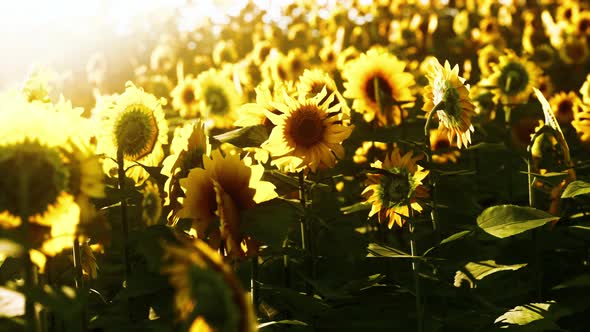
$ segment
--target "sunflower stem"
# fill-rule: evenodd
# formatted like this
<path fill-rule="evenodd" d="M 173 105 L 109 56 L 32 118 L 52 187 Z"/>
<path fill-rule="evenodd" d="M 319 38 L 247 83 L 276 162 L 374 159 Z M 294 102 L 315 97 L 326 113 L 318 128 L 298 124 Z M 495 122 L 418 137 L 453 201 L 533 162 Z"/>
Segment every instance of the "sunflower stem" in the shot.
<path fill-rule="evenodd" d="M 410 236 L 410 250 L 412 258 L 412 268 L 414 280 L 415 288 L 415 302 L 416 308 L 417 330 L 419 332 L 423 332 L 423 317 L 421 296 L 421 290 L 419 276 L 419 261 L 420 260 L 416 259 L 417 253 L 417 245 L 415 235 L 415 227 L 413 215 L 413 211 L 410 203 L 408 203 L 408 225 Z"/>
<path fill-rule="evenodd" d="M 126 199 L 123 194 L 125 189 L 125 182 L 126 176 L 125 174 L 123 152 L 122 149 L 118 149 L 117 152 L 118 176 L 118 182 L 119 188 L 121 195 L 121 218 L 123 234 L 124 256 L 124 264 L 125 268 L 124 273 L 124 284 L 126 288 L 128 280 L 131 271 L 131 267 L 130 263 L 128 227 L 129 227 L 127 217 L 127 203 Z"/>
<path fill-rule="evenodd" d="M 75 271 L 75 285 L 78 290 L 83 289 L 84 287 L 83 270 L 82 266 L 80 245 L 79 238 L 79 234 L 76 233 L 73 243 L 73 260 Z M 88 330 L 86 319 L 86 312 L 84 309 L 81 314 L 81 331 L 85 332 Z"/>
<path fill-rule="evenodd" d="M 540 249 L 539 234 L 539 229 L 534 229 L 532 233 L 532 238 L 534 245 L 535 275 L 537 290 L 537 297 L 539 302 L 542 301 L 543 294 L 542 293 L 543 275 L 543 271 L 541 255 Z M 527 148 L 527 175 L 528 193 L 529 207 L 535 208 L 535 197 L 533 188 L 534 182 L 532 175 L 532 148 L 537 138 L 541 136 L 535 134 Z"/>
<path fill-rule="evenodd" d="M 22 238 L 25 244 L 24 263 L 24 281 L 25 291 L 31 294 L 33 289 L 36 285 L 36 274 L 35 267 L 31 259 L 30 253 L 29 242 L 30 234 L 28 196 L 28 189 L 30 185 L 30 180 L 27 168 L 23 164 L 27 162 L 19 158 L 18 163 L 24 166 L 19 168 L 21 171 L 19 175 L 19 212 L 22 224 L 21 226 Z M 35 332 L 40 331 L 39 317 L 38 316 L 35 307 L 35 302 L 28 294 L 25 299 L 25 331 L 30 332 Z"/>
<path fill-rule="evenodd" d="M 254 256 L 256 257 L 251 258 L 251 286 L 250 284 L 252 301 L 254 308 L 255 312 L 259 311 L 258 310 L 259 296 L 258 288 L 259 289 L 257 281 L 258 278 L 259 268 L 258 256 Z"/>
<path fill-rule="evenodd" d="M 429 179 L 429 183 L 431 190 L 432 205 L 431 210 L 431 219 L 433 231 L 435 234 L 437 242 L 441 241 L 440 240 L 440 236 L 437 218 L 436 212 L 437 208 L 436 199 L 436 181 L 433 174 L 430 174 Z M 430 125 L 435 113 L 444 106 L 444 102 L 442 101 L 435 105 L 434 108 L 428 114 L 424 128 L 424 136 L 426 148 L 427 163 L 432 164 L 432 150 L 431 148 L 429 131 Z"/>
<path fill-rule="evenodd" d="M 311 254 L 309 239 L 309 228 L 308 221 L 306 217 L 304 213 L 300 220 L 301 244 L 302 249 L 304 252 L 306 257 L 305 262 L 306 268 L 310 275 L 313 275 L 313 263 L 310 258 Z M 304 211 L 306 210 L 307 206 L 305 191 L 305 178 L 304 171 L 300 171 L 298 174 L 299 180 L 299 193 L 300 203 Z M 306 291 L 310 296 L 312 292 L 311 285 L 306 282 Z"/>

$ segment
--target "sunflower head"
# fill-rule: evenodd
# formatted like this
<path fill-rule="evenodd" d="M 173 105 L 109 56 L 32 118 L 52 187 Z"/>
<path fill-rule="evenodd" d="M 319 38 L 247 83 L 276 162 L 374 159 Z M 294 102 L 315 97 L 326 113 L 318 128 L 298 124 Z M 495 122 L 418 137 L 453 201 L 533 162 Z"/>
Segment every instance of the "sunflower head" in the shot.
<path fill-rule="evenodd" d="M 7 211 L 16 216 L 27 216 L 42 213 L 51 205 L 56 203 L 59 196 L 63 191 L 67 191 L 70 174 L 69 170 L 63 159 L 59 149 L 46 146 L 37 141 L 33 142 L 27 141 L 17 144 L 0 146 L 0 171 L 4 172 L 0 180 L 3 189 L 0 195 L 0 211 Z M 15 170 L 19 170 L 18 174 L 14 174 Z"/>
<path fill-rule="evenodd" d="M 358 164 L 364 164 L 368 162 L 372 162 L 377 159 L 381 160 L 385 157 L 387 150 L 387 143 L 370 141 L 364 141 L 360 147 L 356 149 L 353 157 L 353 161 Z"/>
<path fill-rule="evenodd" d="M 225 240 L 226 249 L 229 255 L 239 256 L 256 254 L 257 245 L 256 240 L 243 236 L 240 225 L 240 212 L 253 206 L 257 203 L 276 197 L 274 187 L 271 183 L 261 180 L 265 168 L 260 165 L 246 165 L 237 154 L 223 156 L 219 150 L 214 150 L 210 157 L 203 156 L 204 167 L 191 169 L 186 178 L 180 180 L 180 184 L 185 192 L 186 197 L 183 202 L 183 208 L 177 213 L 180 218 L 191 218 L 198 237 L 207 240 L 214 247 L 219 247 L 220 240 Z M 220 227 L 216 229 L 213 224 L 219 219 Z"/>
<path fill-rule="evenodd" d="M 471 132 L 475 129 L 471 123 L 471 119 L 475 114 L 475 106 L 469 96 L 469 92 L 468 88 L 464 83 L 465 79 L 458 75 L 459 69 L 457 65 L 451 69 L 450 64 L 446 61 L 444 67 L 439 63 L 437 59 L 433 59 L 430 64 L 430 70 L 427 76 L 429 84 L 424 90 L 424 102 L 423 111 L 430 112 L 436 111 L 436 115 L 439 120 L 439 127 L 445 127 L 450 142 L 456 138 L 458 147 L 467 146 L 471 141 Z"/>
<path fill-rule="evenodd" d="M 232 81 L 228 77 L 225 72 L 214 69 L 211 69 L 200 74 L 197 78 L 195 94 L 199 104 L 199 109 L 202 113 L 204 118 L 211 121 L 215 127 L 222 128 L 227 128 L 232 126 L 236 118 L 236 110 L 241 101 L 241 97 Z"/>
<path fill-rule="evenodd" d="M 590 50 L 586 39 L 575 36 L 570 36 L 565 39 L 563 45 L 559 49 L 559 53 L 560 57 L 564 63 L 569 64 L 580 64 L 584 63 L 590 55 Z"/>
<path fill-rule="evenodd" d="M 186 118 L 194 118 L 199 116 L 198 107 L 198 102 L 195 91 L 196 89 L 196 82 L 195 78 L 191 75 L 186 75 L 171 92 L 172 102 L 172 107 L 176 110 L 180 112 L 181 117 Z"/>
<path fill-rule="evenodd" d="M 380 223 L 387 222 L 389 229 L 395 224 L 401 227 L 409 216 L 409 207 L 416 211 L 421 212 L 422 208 L 416 199 L 425 198 L 429 195 L 426 190 L 422 185 L 422 181 L 429 173 L 416 163 L 422 156 L 414 157 L 410 151 L 402 156 L 399 149 L 395 148 L 385 159 L 384 162 L 377 161 L 370 166 L 384 170 L 378 173 L 367 175 L 367 186 L 363 192 L 367 202 L 372 205 L 369 217 L 378 214 L 378 219 Z"/>
<path fill-rule="evenodd" d="M 328 73 L 318 69 L 310 70 L 306 69 L 299 79 L 297 86 L 298 93 L 303 94 L 309 98 L 318 95 L 325 88 L 327 93 L 321 103 L 325 102 L 330 96 L 334 95 L 334 99 L 327 107 L 332 107 L 339 104 L 341 111 L 338 115 L 339 119 L 349 124 L 350 122 L 350 109 L 345 99 L 338 90 L 335 82 Z"/>
<path fill-rule="evenodd" d="M 169 276 L 170 283 L 174 287 L 176 307 L 180 317 L 189 326 L 191 331 L 229 331 L 252 332 L 256 331 L 256 325 L 253 307 L 239 281 L 235 276 L 231 268 L 224 263 L 222 257 L 205 243 L 197 239 L 192 241 L 182 238 L 179 245 L 165 244 L 165 257 L 169 263 L 163 267 L 163 272 Z"/>
<path fill-rule="evenodd" d="M 572 124 L 576 131 L 581 141 L 586 147 L 590 147 L 590 107 L 585 106 L 581 112 L 576 113 L 574 120 Z"/>
<path fill-rule="evenodd" d="M 372 49 L 347 65 L 343 73 L 345 81 L 344 86 L 346 90 L 343 95 L 348 98 L 353 99 L 353 109 L 364 114 L 364 119 L 368 122 L 375 120 L 381 125 L 392 125 L 401 123 L 402 114 L 401 107 L 396 103 L 414 100 L 410 88 L 415 82 L 412 75 L 404 71 L 406 64 L 384 50 Z"/>
<path fill-rule="evenodd" d="M 517 103 L 527 101 L 532 91 L 532 89 L 537 83 L 538 76 L 543 72 L 533 63 L 525 59 L 519 57 L 512 51 L 507 49 L 505 55 L 500 56 L 499 63 L 492 65 L 493 72 L 486 82 L 487 84 L 495 87 L 495 100 L 510 103 Z"/>
<path fill-rule="evenodd" d="M 263 143 L 261 147 L 267 150 L 273 158 L 273 164 L 286 171 L 294 172 L 309 168 L 314 173 L 319 167 L 328 168 L 335 166 L 336 158 L 344 158 L 344 150 L 341 144 L 352 133 L 352 128 L 340 122 L 337 115 L 340 111 L 340 104 L 327 108 L 333 102 L 334 94 L 322 103 L 327 93 L 324 87 L 321 93 L 309 99 L 301 94 L 297 100 L 285 94 L 282 102 L 273 103 L 282 114 L 278 115 L 267 112 L 267 116 L 275 126 L 272 131 L 267 141 Z"/>
<path fill-rule="evenodd" d="M 590 104 L 590 73 L 586 78 L 585 82 L 582 85 L 579 91 L 582 96 L 582 101 L 586 104 Z"/>
<path fill-rule="evenodd" d="M 119 96 L 112 98 L 105 108 L 99 115 L 101 124 L 101 130 L 97 138 L 97 151 L 115 159 L 118 151 L 121 151 L 127 168 L 137 162 L 147 166 L 157 166 L 163 158 L 163 145 L 168 143 L 168 127 L 162 107 L 166 100 L 160 100 L 138 88 L 130 82 L 128 82 L 124 93 Z M 150 175 L 141 167 L 132 167 L 127 170 L 129 176 L 139 182 L 143 182 Z M 111 160 L 105 160 L 104 166 L 110 174 L 112 169 L 117 167 Z"/>
<path fill-rule="evenodd" d="M 238 59 L 238 55 L 235 44 L 232 40 L 223 40 L 218 42 L 213 49 L 213 53 L 212 58 L 215 65 L 220 66 L 226 63 L 234 63 Z"/>
<path fill-rule="evenodd" d="M 575 92 L 571 92 L 567 93 L 562 91 L 549 99 L 550 106 L 556 118 L 560 124 L 567 124 L 571 123 L 574 119 L 576 113 L 581 112 L 581 101 Z"/>

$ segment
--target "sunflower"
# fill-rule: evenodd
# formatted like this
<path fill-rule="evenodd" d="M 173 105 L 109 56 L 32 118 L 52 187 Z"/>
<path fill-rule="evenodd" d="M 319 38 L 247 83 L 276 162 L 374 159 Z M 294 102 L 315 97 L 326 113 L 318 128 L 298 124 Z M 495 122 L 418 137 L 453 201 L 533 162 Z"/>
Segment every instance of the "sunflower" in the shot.
<path fill-rule="evenodd" d="M 575 117 L 573 122 L 572 120 L 572 124 L 576 131 L 579 136 L 581 142 L 586 146 L 590 146 L 590 108 L 584 107 L 582 112 L 575 113 Z"/>
<path fill-rule="evenodd" d="M 462 35 L 466 33 L 467 32 L 470 25 L 469 18 L 469 12 L 466 10 L 462 10 L 457 14 L 456 14 L 453 20 L 453 24 L 452 26 L 454 31 L 456 35 Z"/>
<path fill-rule="evenodd" d="M 222 128 L 227 128 L 232 126 L 237 116 L 236 111 L 241 102 L 241 98 L 233 82 L 227 77 L 227 75 L 223 72 L 213 68 L 198 75 L 196 82 L 195 98 L 199 103 L 199 109 L 202 113 L 204 118 L 211 121 L 215 127 Z"/>
<path fill-rule="evenodd" d="M 211 152 L 211 146 L 207 135 L 203 123 L 198 120 L 193 123 L 187 123 L 182 127 L 176 127 L 170 148 L 170 155 L 164 159 L 161 174 L 168 176 L 164 186 L 164 190 L 167 194 L 164 205 L 172 207 L 171 215 L 168 216 L 170 222 L 174 224 L 176 220 L 175 215 L 180 207 L 180 198 L 184 196 L 178 180 L 186 177 L 190 169 L 203 166 L 203 156 L 208 156 Z"/>
<path fill-rule="evenodd" d="M 86 128 L 86 124 L 69 102 L 61 101 L 57 104 L 33 102 L 29 103 L 23 98 L 12 101 L 11 108 L 1 107 L 0 116 L 0 170 L 5 174 L 0 181 L 3 190 L 0 194 L 0 214 L 7 217 L 2 217 L 2 228 L 16 228 L 25 220 L 29 223 L 27 238 L 28 246 L 42 250 L 43 254 L 52 256 L 71 246 L 81 218 L 90 209 L 90 204 L 79 205 L 89 197 L 104 198 L 104 187 L 101 166 L 91 147 L 87 145 L 88 133 L 83 132 Z M 13 173 L 18 169 L 18 174 Z"/>
<path fill-rule="evenodd" d="M 161 271 L 169 276 L 170 284 L 175 288 L 175 305 L 181 319 L 190 327 L 190 331 L 200 332 L 219 331 L 228 331 L 251 332 L 256 331 L 256 320 L 252 303 L 240 285 L 240 281 L 233 272 L 231 267 L 224 263 L 220 255 L 199 239 L 191 240 L 179 238 L 180 244 L 176 245 L 168 244 L 164 246 L 164 253 L 167 263 Z"/>
<path fill-rule="evenodd" d="M 238 55 L 235 44 L 234 44 L 233 40 L 220 40 L 214 47 L 212 56 L 214 64 L 218 66 L 221 66 L 226 63 L 234 63 L 238 59 Z"/>
<path fill-rule="evenodd" d="M 444 164 L 449 162 L 456 163 L 461 154 L 460 151 L 451 148 L 456 146 L 452 140 L 449 140 L 448 135 L 445 128 L 441 128 L 430 130 L 429 138 L 431 151 L 433 152 L 432 159 L 433 163 Z"/>
<path fill-rule="evenodd" d="M 337 69 L 341 71 L 343 71 L 348 63 L 353 60 L 359 57 L 360 56 L 360 52 L 354 47 L 353 46 L 349 46 L 337 55 Z"/>
<path fill-rule="evenodd" d="M 571 123 L 574 119 L 576 113 L 581 111 L 581 101 L 575 92 L 571 92 L 567 93 L 562 91 L 549 99 L 549 101 L 552 110 L 556 118 L 561 125 Z"/>
<path fill-rule="evenodd" d="M 328 72 L 333 72 L 337 67 L 338 53 L 334 45 L 328 44 L 322 47 L 319 52 L 319 57 L 321 60 L 321 64 L 323 69 Z"/>
<path fill-rule="evenodd" d="M 272 131 L 267 141 L 263 143 L 261 147 L 269 151 L 273 159 L 272 164 L 277 165 L 282 171 L 296 172 L 308 168 L 314 173 L 319 167 L 328 168 L 335 166 L 337 158 L 342 159 L 344 155 L 344 149 L 341 144 L 343 140 L 347 139 L 352 131 L 352 127 L 339 123 L 337 115 L 340 111 L 340 103 L 328 108 L 333 103 L 334 95 L 325 100 L 327 93 L 325 87 L 320 93 L 310 99 L 301 94 L 296 100 L 284 93 L 284 101 L 273 103 L 281 113 L 280 116 L 267 111 L 267 116 L 275 126 Z"/>
<path fill-rule="evenodd" d="M 366 198 L 366 202 L 373 205 L 369 214 L 369 218 L 377 213 L 380 224 L 387 221 L 388 228 L 392 228 L 394 224 L 402 227 L 409 215 L 408 205 L 417 212 L 422 212 L 422 207 L 416 200 L 428 197 L 428 193 L 426 189 L 422 184 L 422 180 L 430 173 L 415 163 L 420 160 L 422 156 L 414 157 L 411 151 L 402 156 L 399 149 L 395 148 L 385 159 L 384 162 L 378 161 L 370 165 L 376 168 L 382 169 L 384 171 L 374 174 L 368 174 L 366 183 L 367 185 L 362 194 Z"/>
<path fill-rule="evenodd" d="M 492 72 L 492 65 L 498 63 L 499 59 L 502 54 L 495 46 L 491 45 L 487 45 L 478 51 L 478 65 L 480 70 L 483 77 L 489 76 Z"/>
<path fill-rule="evenodd" d="M 326 99 L 334 93 L 334 99 L 332 103 L 327 106 L 331 107 L 339 103 L 341 107 L 341 112 L 338 116 L 340 120 L 347 124 L 350 124 L 350 109 L 345 99 L 339 91 L 334 80 L 332 78 L 327 72 L 319 69 L 309 70 L 307 68 L 299 78 L 297 85 L 297 89 L 298 93 L 303 95 L 308 98 L 312 97 L 320 93 L 325 88 L 327 92 Z"/>
<path fill-rule="evenodd" d="M 257 42 L 252 51 L 252 57 L 254 64 L 260 66 L 264 63 L 271 52 L 273 48 L 271 43 L 269 41 L 263 40 L 258 42 Z"/>
<path fill-rule="evenodd" d="M 538 78 L 543 72 L 533 63 L 516 55 L 513 51 L 507 49 L 504 55 L 500 56 L 498 64 L 492 64 L 492 74 L 484 81 L 484 85 L 494 86 L 493 92 L 495 93 L 495 102 L 501 101 L 505 103 L 517 103 L 526 102 L 532 92 L 533 87 L 537 84 Z"/>
<path fill-rule="evenodd" d="M 199 101 L 196 97 L 197 80 L 191 74 L 183 77 L 180 77 L 178 83 L 170 93 L 172 100 L 172 105 L 173 109 L 179 111 L 181 117 L 187 119 L 199 117 L 199 111 L 198 109 Z"/>
<path fill-rule="evenodd" d="M 144 169 L 135 163 L 147 166 L 158 166 L 164 156 L 162 145 L 168 144 L 168 127 L 162 107 L 166 99 L 158 99 L 138 88 L 131 82 L 127 82 L 125 92 L 113 100 L 99 115 L 99 119 L 101 127 L 97 139 L 97 150 L 109 157 L 116 158 L 118 149 L 122 152 L 127 175 L 139 183 L 143 183 L 150 175 Z M 105 159 L 105 166 L 110 173 L 114 174 L 112 169 L 118 167 L 111 159 Z"/>
<path fill-rule="evenodd" d="M 575 23 L 575 27 L 576 27 L 575 31 L 577 35 L 584 36 L 590 36 L 590 11 L 586 10 L 586 11 L 579 12 L 581 13 L 577 16 Z"/>
<path fill-rule="evenodd" d="M 219 150 L 214 150 L 210 157 L 204 156 L 203 160 L 204 168 L 192 168 L 185 179 L 179 179 L 186 196 L 182 208 L 178 213 L 179 218 L 191 218 L 199 238 L 206 239 L 214 247 L 219 247 L 221 240 L 225 241 L 225 248 L 230 256 L 256 255 L 257 245 L 255 240 L 243 235 L 240 226 L 240 212 L 256 204 L 276 197 L 274 186 L 270 182 L 260 181 L 264 172 L 264 167 L 260 165 L 248 165 L 242 161 L 238 155 L 228 155 L 224 157 Z M 214 228 L 214 221 L 218 217 L 220 221 L 219 229 Z"/>
<path fill-rule="evenodd" d="M 563 45 L 559 49 L 559 53 L 560 57 L 564 63 L 569 64 L 581 64 L 585 63 L 588 58 L 590 54 L 590 50 L 586 39 L 575 36 L 569 36 L 564 39 Z"/>
<path fill-rule="evenodd" d="M 401 123 L 402 114 L 400 108 L 396 103 L 401 102 L 407 102 L 413 99 L 410 88 L 415 82 L 412 75 L 404 71 L 406 64 L 387 52 L 380 50 L 374 49 L 360 55 L 358 59 L 350 61 L 343 72 L 344 84 L 345 89 L 344 96 L 354 100 L 352 106 L 354 110 L 364 114 L 365 121 L 370 122 L 376 119 L 379 125 L 397 125 Z"/>
<path fill-rule="evenodd" d="M 157 183 L 151 181 L 147 181 L 142 191 L 142 219 L 145 225 L 150 226 L 158 224 L 162 213 L 162 201 Z"/>
<path fill-rule="evenodd" d="M 468 86 L 464 85 L 465 80 L 458 75 L 459 69 L 457 64 L 451 69 L 449 62 L 445 61 L 444 68 L 435 58 L 431 62 L 431 69 L 427 75 L 430 84 L 424 88 L 424 105 L 422 109 L 427 112 L 431 112 L 436 111 L 436 115 L 439 121 L 439 128 L 445 127 L 449 141 L 453 141 L 455 137 L 459 148 L 466 146 L 471 142 L 471 132 L 475 131 L 470 119 L 475 115 L 475 106 L 469 97 L 469 93 Z"/>

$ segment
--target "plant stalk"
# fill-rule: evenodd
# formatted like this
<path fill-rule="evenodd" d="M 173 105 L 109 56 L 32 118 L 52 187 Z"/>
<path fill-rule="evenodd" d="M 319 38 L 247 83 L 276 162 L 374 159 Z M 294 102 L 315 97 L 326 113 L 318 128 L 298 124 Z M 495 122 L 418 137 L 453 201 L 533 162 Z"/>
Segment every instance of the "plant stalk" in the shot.
<path fill-rule="evenodd" d="M 85 287 L 84 283 L 82 263 L 81 256 L 80 244 L 79 239 L 79 234 L 76 234 L 73 243 L 73 257 L 75 272 L 75 285 L 78 290 L 83 289 Z M 81 331 L 85 332 L 88 330 L 86 318 L 87 318 L 85 309 L 81 314 Z"/>
<path fill-rule="evenodd" d="M 129 239 L 129 227 L 127 217 L 127 203 L 126 199 L 123 195 L 125 188 L 125 181 L 126 177 L 125 173 L 123 152 L 120 148 L 117 151 L 118 179 L 119 188 L 121 195 L 121 218 L 123 234 L 124 256 L 124 268 L 125 266 L 124 282 L 125 286 L 127 284 L 130 273 L 131 273 Z"/>
<path fill-rule="evenodd" d="M 417 254 L 417 245 L 415 237 L 415 228 L 413 215 L 413 211 L 410 203 L 408 203 L 408 222 L 410 237 L 410 250 L 412 257 L 412 269 L 414 278 L 415 290 L 415 304 L 416 308 L 417 330 L 419 332 L 423 332 L 423 318 L 422 297 L 419 276 L 419 260 L 416 258 Z"/>

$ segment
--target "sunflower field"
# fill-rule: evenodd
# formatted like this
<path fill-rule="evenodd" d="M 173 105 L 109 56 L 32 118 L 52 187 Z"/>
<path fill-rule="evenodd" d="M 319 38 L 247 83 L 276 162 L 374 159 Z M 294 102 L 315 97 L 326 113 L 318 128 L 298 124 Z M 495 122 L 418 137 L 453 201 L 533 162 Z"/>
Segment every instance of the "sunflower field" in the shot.
<path fill-rule="evenodd" d="M 181 1 L 167 9 L 134 16 L 122 34 L 104 18 L 102 39 L 90 51 L 72 54 L 78 61 L 52 66 L 38 63 L 13 86 L 0 81 L 0 331 L 188 331 L 192 332 L 357 331 L 590 331 L 590 3 L 586 0 L 422 0 L 250 1 Z"/>

